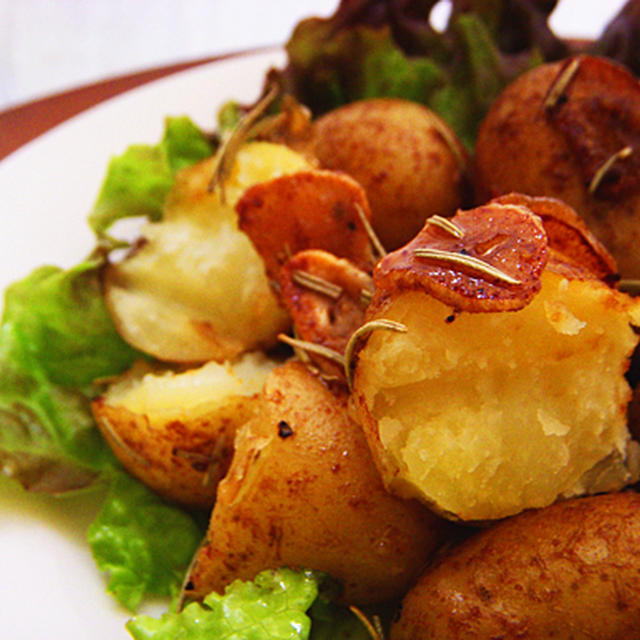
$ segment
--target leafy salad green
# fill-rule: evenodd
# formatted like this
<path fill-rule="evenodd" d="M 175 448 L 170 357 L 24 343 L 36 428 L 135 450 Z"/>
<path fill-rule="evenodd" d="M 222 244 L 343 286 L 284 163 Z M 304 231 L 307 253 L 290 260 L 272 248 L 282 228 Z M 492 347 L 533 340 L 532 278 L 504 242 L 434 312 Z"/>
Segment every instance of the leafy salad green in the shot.
<path fill-rule="evenodd" d="M 112 161 L 88 221 L 97 238 L 97 247 L 85 260 L 67 271 L 54 266 L 41 267 L 6 290 L 0 326 L 0 461 L 5 471 L 29 490 L 58 494 L 94 485 L 106 486 L 105 504 L 87 534 L 98 567 L 108 575 L 108 589 L 125 608 L 134 611 L 147 596 L 177 596 L 187 566 L 205 531 L 200 518 L 167 504 L 123 471 L 95 427 L 89 401 L 99 393 L 102 381 L 120 373 L 142 356 L 119 337 L 103 301 L 99 275 L 109 251 L 120 244 L 107 234 L 115 222 L 131 216 L 159 220 L 176 171 L 214 153 L 216 142 L 185 117 L 167 119 L 164 138 L 155 146 L 134 145 Z M 283 88 L 318 114 L 355 99 L 387 95 L 422 101 L 444 116 L 469 147 L 488 105 L 506 83 L 527 68 L 567 53 L 567 47 L 546 28 L 546 19 L 556 3 L 532 3 L 536 8 L 514 20 L 508 0 L 455 1 L 447 29 L 440 35 L 427 22 L 433 2 L 343 1 L 332 18 L 302 21 L 286 47 L 290 62 L 285 69 L 272 72 Z M 224 596 L 212 594 L 201 604 L 190 604 L 180 613 L 170 612 L 158 620 L 141 615 L 126 626 L 134 638 L 236 639 L 325 638 L 365 638 L 370 636 L 352 613 L 333 605 L 320 592 L 324 577 L 309 572 L 284 570 L 260 574 L 253 583 L 234 583 Z M 226 108 L 220 117 L 235 119 L 235 110 Z"/>

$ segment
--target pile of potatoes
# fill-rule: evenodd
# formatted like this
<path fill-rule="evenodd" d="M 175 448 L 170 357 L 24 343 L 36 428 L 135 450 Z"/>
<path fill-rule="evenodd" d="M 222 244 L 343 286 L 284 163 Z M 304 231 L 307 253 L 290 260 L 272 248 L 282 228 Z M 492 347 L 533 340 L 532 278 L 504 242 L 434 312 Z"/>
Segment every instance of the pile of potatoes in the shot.
<path fill-rule="evenodd" d="M 506 90 L 485 119 L 472 155 L 441 118 L 422 106 L 395 98 L 355 102 L 309 123 L 293 151 L 262 130 L 262 141 L 243 143 L 218 183 L 210 183 L 214 158 L 181 171 L 162 221 L 148 224 L 131 253 L 104 270 L 106 300 L 121 336 L 156 359 L 116 379 L 94 403 L 96 421 L 124 467 L 166 498 L 191 508 L 212 509 L 209 531 L 185 579 L 185 597 L 195 599 L 265 569 L 285 565 L 325 570 L 343 584 L 342 601 L 360 606 L 405 599 L 391 628 L 391 640 L 434 638 L 633 638 L 640 625 L 640 497 L 631 487 L 640 478 L 640 448 L 627 424 L 636 413 L 626 373 L 639 336 L 640 302 L 617 287 L 618 278 L 639 278 L 640 203 L 634 137 L 640 137 L 640 86 L 627 72 L 601 59 L 580 58 L 535 69 Z"/>

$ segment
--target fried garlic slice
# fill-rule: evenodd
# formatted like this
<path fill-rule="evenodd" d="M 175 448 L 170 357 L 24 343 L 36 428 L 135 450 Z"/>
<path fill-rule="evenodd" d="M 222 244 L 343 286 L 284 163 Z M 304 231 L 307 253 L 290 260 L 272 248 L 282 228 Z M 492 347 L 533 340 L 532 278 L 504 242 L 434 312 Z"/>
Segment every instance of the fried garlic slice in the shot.
<path fill-rule="evenodd" d="M 371 277 L 345 259 L 336 257 L 326 251 L 310 249 L 298 253 L 286 262 L 279 273 L 280 297 L 292 318 L 296 335 L 303 341 L 321 346 L 343 356 L 350 337 L 364 323 L 364 316 L 372 291 Z M 344 380 L 344 365 L 309 349 L 308 356 L 325 374 Z"/>
<path fill-rule="evenodd" d="M 311 248 L 322 249 L 339 257 L 348 259 L 361 270 L 370 272 L 374 263 L 373 251 L 359 212 L 364 211 L 366 218 L 370 219 L 371 214 L 364 190 L 356 181 L 343 174 L 331 171 L 309 170 L 286 175 L 253 186 L 246 191 L 236 205 L 240 227 L 250 238 L 264 261 L 269 278 L 274 281 L 278 279 L 280 267 L 292 256 L 300 251 Z"/>

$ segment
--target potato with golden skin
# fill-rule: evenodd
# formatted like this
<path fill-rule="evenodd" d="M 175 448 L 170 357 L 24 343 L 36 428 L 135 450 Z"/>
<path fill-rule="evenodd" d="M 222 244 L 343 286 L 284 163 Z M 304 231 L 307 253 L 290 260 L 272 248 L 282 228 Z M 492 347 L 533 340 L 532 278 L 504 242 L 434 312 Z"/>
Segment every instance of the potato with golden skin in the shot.
<path fill-rule="evenodd" d="M 372 226 L 386 249 L 393 250 L 404 244 L 420 230 L 426 218 L 434 214 L 449 216 L 462 204 L 465 190 L 466 152 L 453 131 L 434 113 L 422 105 L 409 101 L 393 98 L 379 98 L 354 102 L 334 110 L 320 117 L 315 123 L 316 142 L 315 153 L 323 168 L 343 171 L 353 177 L 364 187 L 372 209 Z"/>
<path fill-rule="evenodd" d="M 344 584 L 344 601 L 355 604 L 381 602 L 401 596 L 416 577 L 442 539 L 445 524 L 416 502 L 397 499 L 386 492 L 371 459 L 367 445 L 359 426 L 349 419 L 346 408 L 347 396 L 345 391 L 333 393 L 301 363 L 291 362 L 273 370 L 264 386 L 261 409 L 256 417 L 238 431 L 236 450 L 230 470 L 220 485 L 205 544 L 198 553 L 188 579 L 187 597 L 201 597 L 213 590 L 220 592 L 235 579 L 251 579 L 262 570 L 286 565 L 325 571 Z"/>
<path fill-rule="evenodd" d="M 582 216 L 590 229 L 615 257 L 623 278 L 640 278 L 640 164 L 640 82 L 624 68 L 611 61 L 591 56 L 579 56 L 563 61 L 542 65 L 524 74 L 510 84 L 494 102 L 480 128 L 475 149 L 475 172 L 477 199 L 481 201 L 513 191 L 535 196 L 550 196 L 566 202 Z"/>
<path fill-rule="evenodd" d="M 268 373 L 275 363 L 260 353 L 249 353 L 232 364 L 209 363 L 199 368 L 181 372 L 154 370 L 146 365 L 138 365 L 112 383 L 103 394 L 91 404 L 99 428 L 121 463 L 138 479 L 165 498 L 191 507 L 209 508 L 214 504 L 218 481 L 225 475 L 231 461 L 236 430 L 254 415 L 257 408 L 257 395 Z"/>
<path fill-rule="evenodd" d="M 540 640 L 548 638 L 559 640 L 605 640 L 637 638 L 640 627 L 640 495 L 633 491 L 571 500 L 516 516 L 479 533 L 441 557 L 425 573 L 404 599 L 399 615 L 392 625 L 390 640 L 494 640 Z"/>

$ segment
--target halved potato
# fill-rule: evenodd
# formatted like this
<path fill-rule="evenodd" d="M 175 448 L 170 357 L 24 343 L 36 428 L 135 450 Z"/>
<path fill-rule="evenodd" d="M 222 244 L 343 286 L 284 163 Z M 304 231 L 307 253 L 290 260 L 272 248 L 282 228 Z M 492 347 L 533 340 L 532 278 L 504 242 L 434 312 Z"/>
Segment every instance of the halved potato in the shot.
<path fill-rule="evenodd" d="M 233 442 L 237 428 L 254 415 L 257 407 L 256 396 L 274 363 L 261 353 L 248 353 L 235 363 L 208 363 L 197 369 L 179 372 L 153 370 L 143 364 L 135 367 L 109 386 L 106 392 L 93 403 L 93 410 L 98 426 L 117 457 L 130 472 L 164 497 L 194 507 L 210 507 L 215 499 L 217 484 L 227 471 L 233 454 Z"/>
<path fill-rule="evenodd" d="M 446 524 L 417 502 L 399 499 L 386 492 L 375 467 L 360 427 L 349 418 L 346 410 L 347 394 L 343 391 L 334 393 L 300 363 L 291 362 L 271 371 L 264 388 L 261 408 L 255 417 L 238 431 L 232 467 L 220 485 L 205 544 L 198 553 L 187 583 L 187 596 L 202 597 L 212 590 L 221 591 L 235 579 L 251 579 L 262 570 L 286 565 L 325 571 L 343 583 L 345 602 L 362 604 L 383 601 L 401 596 L 443 539 Z"/>
<path fill-rule="evenodd" d="M 473 520 L 499 519 L 528 508 L 547 506 L 562 496 L 617 489 L 638 478 L 631 459 L 637 457 L 637 448 L 631 446 L 625 415 L 631 392 L 624 375 L 638 338 L 631 325 L 640 324 L 640 302 L 613 289 L 578 265 L 565 264 L 553 251 L 539 278 L 539 290 L 518 271 L 532 261 L 539 267 L 538 226 L 523 224 L 534 215 L 523 205 L 490 204 L 469 212 L 462 212 L 451 219 L 456 229 L 424 229 L 415 241 L 380 262 L 374 274 L 375 293 L 367 320 L 395 320 L 407 332 L 374 330 L 360 352 L 355 369 L 354 396 L 375 459 L 390 490 L 405 497 L 417 497 L 452 519 Z M 518 235 L 510 238 L 506 221 L 519 215 L 523 218 Z M 434 253 L 434 246 L 447 246 L 449 250 Z"/>
<path fill-rule="evenodd" d="M 246 351 L 272 345 L 278 333 L 288 326 L 289 320 L 271 290 L 262 261 L 248 237 L 239 229 L 234 205 L 247 186 L 308 167 L 306 159 L 284 146 L 264 142 L 246 144 L 237 154 L 233 168 L 224 185 L 224 201 L 220 189 L 209 191 L 209 184 L 213 174 L 213 157 L 179 173 L 174 188 L 168 197 L 162 222 L 146 224 L 142 230 L 142 238 L 129 256 L 106 269 L 104 278 L 106 302 L 119 332 L 128 343 L 160 360 L 178 362 L 224 361 Z"/>

